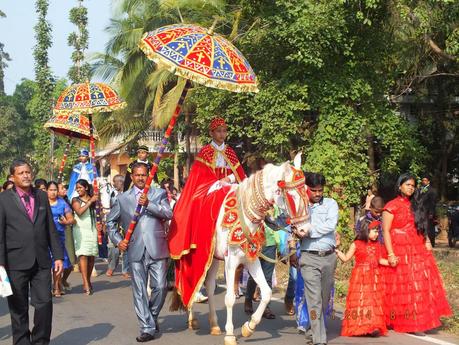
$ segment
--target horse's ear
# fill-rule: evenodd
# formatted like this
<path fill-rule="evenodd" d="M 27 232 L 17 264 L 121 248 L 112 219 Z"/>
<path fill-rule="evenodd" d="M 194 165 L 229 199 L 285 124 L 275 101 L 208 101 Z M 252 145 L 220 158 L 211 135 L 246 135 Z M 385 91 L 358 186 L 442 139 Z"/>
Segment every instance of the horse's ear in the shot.
<path fill-rule="evenodd" d="M 294 161 L 294 165 L 295 169 L 300 170 L 301 170 L 301 159 L 302 153 L 301 151 L 297 153 L 295 157 L 293 163 Z"/>

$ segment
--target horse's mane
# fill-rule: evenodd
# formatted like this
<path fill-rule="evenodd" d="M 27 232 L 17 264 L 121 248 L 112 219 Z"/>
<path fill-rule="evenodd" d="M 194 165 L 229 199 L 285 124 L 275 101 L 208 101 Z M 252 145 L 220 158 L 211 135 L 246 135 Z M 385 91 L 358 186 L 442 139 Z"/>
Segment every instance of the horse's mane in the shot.
<path fill-rule="evenodd" d="M 284 164 L 288 164 L 289 163 L 284 163 L 278 166 L 271 163 L 268 163 L 261 169 L 252 174 L 247 178 L 242 181 L 242 182 L 237 186 L 243 190 L 244 190 L 251 187 L 249 187 L 254 179 L 257 178 L 263 171 L 264 177 L 264 182 L 268 181 L 272 181 L 276 183 L 277 183 L 277 181 L 281 179 L 283 170 L 279 170 Z"/>

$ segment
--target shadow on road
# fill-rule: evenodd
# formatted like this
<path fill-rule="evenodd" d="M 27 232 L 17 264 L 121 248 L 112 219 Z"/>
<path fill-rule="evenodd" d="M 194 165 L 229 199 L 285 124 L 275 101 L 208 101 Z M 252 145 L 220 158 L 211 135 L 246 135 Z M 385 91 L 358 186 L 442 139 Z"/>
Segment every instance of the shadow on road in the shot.
<path fill-rule="evenodd" d="M 0 301 L 0 317 L 4 316 L 5 315 L 9 314 L 9 311 L 7 302 L 6 298 L 1 298 Z"/>
<path fill-rule="evenodd" d="M 6 325 L 8 326 L 0 327 L 0 341 L 5 340 L 11 337 L 11 329 L 10 325 Z"/>
<path fill-rule="evenodd" d="M 255 344 L 263 344 L 265 341 L 279 338 L 288 334 L 298 334 L 298 338 L 304 338 L 304 334 L 299 334 L 296 328 L 297 324 L 294 318 L 285 315 L 284 306 L 284 302 L 275 301 L 271 301 L 270 308 L 277 316 L 275 320 L 262 319 L 260 324 L 257 326 L 254 338 L 245 338 L 243 342 Z M 160 316 L 161 331 L 165 334 L 181 331 L 187 329 L 187 315 L 184 313 L 176 313 L 178 314 Z M 197 336 L 209 335 L 208 310 L 208 304 L 194 304 L 195 315 L 199 321 L 200 329 L 190 332 Z M 241 327 L 250 317 L 244 313 L 244 309 L 243 297 L 234 304 L 233 315 L 233 320 L 236 337 L 241 337 Z M 334 320 L 328 320 L 327 325 L 328 330 L 327 334 L 328 342 L 338 337 L 341 327 L 341 321 L 339 317 L 340 313 L 337 314 Z M 223 305 L 218 305 L 216 313 L 219 321 L 219 325 L 224 335 L 226 318 L 226 310 Z M 180 325 L 179 329 L 176 325 Z"/>
<path fill-rule="evenodd" d="M 84 345 L 88 344 L 93 341 L 98 341 L 107 337 L 114 327 L 112 324 L 106 323 L 100 323 L 87 327 L 83 327 L 69 330 L 52 339 L 51 343 L 55 345 L 66 345 L 70 344 L 75 345 Z"/>
<path fill-rule="evenodd" d="M 128 280 L 118 281 L 98 280 L 100 281 L 95 280 L 97 281 L 92 281 L 93 288 L 95 294 L 108 290 L 117 289 L 119 288 L 130 287 L 132 281 Z M 83 292 L 83 286 L 81 285 L 75 285 L 72 289 L 72 294 L 84 293 Z"/>

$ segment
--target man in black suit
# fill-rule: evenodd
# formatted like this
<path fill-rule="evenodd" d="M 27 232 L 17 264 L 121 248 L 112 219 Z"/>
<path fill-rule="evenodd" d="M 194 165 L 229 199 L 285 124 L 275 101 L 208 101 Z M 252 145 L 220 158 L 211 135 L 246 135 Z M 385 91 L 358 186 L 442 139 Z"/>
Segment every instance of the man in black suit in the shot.
<path fill-rule="evenodd" d="M 436 210 L 437 194 L 436 190 L 431 186 L 431 176 L 425 173 L 422 177 L 420 189 L 420 193 L 423 200 L 424 205 L 427 211 L 428 219 L 428 225 L 427 234 L 431 243 L 432 247 L 435 247 L 435 241 L 436 237 L 435 228 L 435 220 Z"/>
<path fill-rule="evenodd" d="M 55 227 L 48 199 L 47 194 L 39 190 L 32 188 L 32 174 L 30 165 L 24 160 L 15 160 L 10 167 L 10 172 L 13 176 L 15 187 L 0 194 L 0 266 L 4 266 L 10 279 L 13 295 L 8 297 L 8 304 L 10 312 L 14 345 L 38 345 L 49 344 L 50 340 L 52 320 L 51 277 L 51 261 L 49 250 L 50 248 L 55 259 L 55 271 L 60 275 L 63 267 L 63 254 Z M 30 290 L 31 303 L 35 308 L 33 331 L 29 331 L 28 300 Z"/>

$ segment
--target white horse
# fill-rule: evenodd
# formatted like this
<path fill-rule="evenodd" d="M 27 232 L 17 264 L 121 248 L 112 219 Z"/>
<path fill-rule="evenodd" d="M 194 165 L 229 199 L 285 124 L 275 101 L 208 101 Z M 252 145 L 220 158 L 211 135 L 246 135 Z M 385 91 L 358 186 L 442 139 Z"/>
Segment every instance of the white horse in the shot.
<path fill-rule="evenodd" d="M 109 181 L 110 180 L 106 177 L 97 177 L 98 184 L 99 186 L 99 190 L 100 200 L 102 208 L 102 212 L 104 215 L 109 212 L 110 208 L 110 203 L 111 195 L 114 190 L 114 188 Z"/>
<path fill-rule="evenodd" d="M 252 245 L 251 241 L 246 242 L 245 250 L 238 244 L 234 244 L 229 237 L 234 235 L 227 225 L 232 216 L 228 214 L 228 198 L 235 198 L 236 204 L 235 209 L 239 210 L 240 230 L 246 236 L 255 236 L 260 228 L 268 211 L 276 205 L 289 216 L 291 225 L 299 231 L 305 230 L 308 226 L 308 200 L 306 190 L 304 174 L 300 169 L 301 163 L 301 153 L 295 157 L 294 167 L 287 162 L 279 166 L 268 164 L 261 170 L 244 180 L 241 184 L 233 186 L 222 205 L 217 221 L 215 236 L 216 245 L 213 260 L 207 272 L 205 285 L 208 295 L 210 334 L 215 335 L 221 335 L 216 313 L 214 292 L 218 268 L 220 260 L 224 260 L 227 289 L 225 297 L 225 302 L 227 310 L 226 333 L 224 340 L 224 345 L 233 345 L 237 344 L 234 331 L 232 310 L 236 299 L 234 289 L 235 270 L 240 264 L 244 264 L 253 278 L 260 288 L 261 294 L 261 302 L 251 317 L 242 327 L 242 336 L 247 337 L 252 335 L 256 327 L 260 322 L 264 311 L 270 301 L 272 292 L 264 277 L 258 257 L 249 260 L 246 255 L 247 248 Z M 188 317 L 189 328 L 196 329 L 200 328 L 191 308 Z"/>

